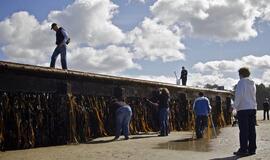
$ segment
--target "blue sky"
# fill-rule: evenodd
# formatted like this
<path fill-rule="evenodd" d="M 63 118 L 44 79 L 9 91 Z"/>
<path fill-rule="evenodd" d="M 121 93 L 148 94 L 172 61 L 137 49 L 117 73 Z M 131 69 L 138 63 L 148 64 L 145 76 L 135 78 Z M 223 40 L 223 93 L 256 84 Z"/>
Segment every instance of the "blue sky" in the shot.
<path fill-rule="evenodd" d="M 125 76 L 171 83 L 175 83 L 174 71 L 180 72 L 181 65 L 189 69 L 188 86 L 203 86 L 207 83 L 222 85 L 229 89 L 238 81 L 237 71 L 239 67 L 246 66 L 252 70 L 252 78 L 258 83 L 270 84 L 270 67 L 269 44 L 270 31 L 269 26 L 270 14 L 268 10 L 270 4 L 269 0 L 256 1 L 252 0 L 226 0 L 222 1 L 214 0 L 183 0 L 179 1 L 163 0 L 51 0 L 44 1 L 37 0 L 1 0 L 0 5 L 0 60 L 37 65 L 48 66 L 54 46 L 54 32 L 49 29 L 51 22 L 56 22 L 67 30 L 72 41 L 68 48 L 68 65 L 70 69 L 114 75 Z"/>

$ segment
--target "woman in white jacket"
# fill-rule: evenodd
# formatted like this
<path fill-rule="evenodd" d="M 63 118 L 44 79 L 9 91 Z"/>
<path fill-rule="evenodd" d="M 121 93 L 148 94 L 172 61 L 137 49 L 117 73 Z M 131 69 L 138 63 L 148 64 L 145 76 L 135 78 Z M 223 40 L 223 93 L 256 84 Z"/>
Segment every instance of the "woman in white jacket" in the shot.
<path fill-rule="evenodd" d="M 238 151 L 233 153 L 236 155 L 241 156 L 245 156 L 249 155 L 256 154 L 256 131 L 255 127 L 256 123 L 256 112 L 257 108 L 256 95 L 256 86 L 254 82 L 249 78 L 250 74 L 250 72 L 248 68 L 240 68 L 238 72 L 239 72 L 239 75 L 240 79 L 237 85 L 235 93 L 235 98 L 234 107 L 237 111 L 238 124 L 240 132 L 239 137 L 240 143 L 240 147 Z"/>

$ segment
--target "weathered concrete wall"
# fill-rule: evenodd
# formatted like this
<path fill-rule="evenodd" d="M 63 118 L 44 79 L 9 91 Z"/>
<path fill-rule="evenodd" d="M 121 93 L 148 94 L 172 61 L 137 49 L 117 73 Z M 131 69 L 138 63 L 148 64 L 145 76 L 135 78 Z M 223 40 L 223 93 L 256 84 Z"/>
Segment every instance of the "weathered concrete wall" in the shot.
<path fill-rule="evenodd" d="M 193 129 L 194 123 L 194 117 L 192 113 L 191 107 L 199 91 L 202 91 L 210 100 L 213 110 L 213 118 L 216 125 L 223 126 L 230 123 L 230 115 L 229 110 L 231 93 L 227 91 L 212 90 L 199 88 L 178 86 L 176 85 L 156 82 L 89 73 L 74 71 L 68 71 L 28 65 L 25 65 L 0 61 L 0 143 L 2 148 L 9 149 L 29 148 L 40 146 L 58 145 L 70 143 L 86 142 L 95 137 L 112 135 L 114 131 L 114 119 L 109 107 L 112 99 L 112 94 L 113 88 L 119 86 L 125 88 L 127 101 L 131 106 L 133 111 L 133 115 L 130 127 L 131 134 L 142 132 L 158 131 L 158 127 L 157 108 L 150 106 L 144 100 L 145 97 L 155 100 L 155 91 L 159 88 L 167 87 L 171 93 L 170 120 L 170 128 L 177 131 Z"/>

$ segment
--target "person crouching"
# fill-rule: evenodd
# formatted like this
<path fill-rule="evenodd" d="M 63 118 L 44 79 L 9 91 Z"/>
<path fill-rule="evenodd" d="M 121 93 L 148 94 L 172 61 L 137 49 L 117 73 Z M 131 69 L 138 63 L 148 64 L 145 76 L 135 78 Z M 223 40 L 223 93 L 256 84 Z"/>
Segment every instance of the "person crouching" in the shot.
<path fill-rule="evenodd" d="M 114 95 L 115 99 L 112 106 L 115 108 L 116 122 L 115 136 L 114 140 L 118 140 L 122 132 L 123 133 L 125 137 L 125 141 L 129 139 L 129 124 L 131 119 L 132 113 L 131 107 L 125 102 L 124 97 L 124 89 L 118 87 L 114 89 Z"/>

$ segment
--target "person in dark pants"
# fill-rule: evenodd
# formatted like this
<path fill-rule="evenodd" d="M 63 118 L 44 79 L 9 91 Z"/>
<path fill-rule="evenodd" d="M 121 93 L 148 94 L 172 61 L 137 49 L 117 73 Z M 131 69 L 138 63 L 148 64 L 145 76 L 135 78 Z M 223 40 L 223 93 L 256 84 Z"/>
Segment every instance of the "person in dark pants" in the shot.
<path fill-rule="evenodd" d="M 268 98 L 266 98 L 263 104 L 264 113 L 264 117 L 263 120 L 265 120 L 266 119 L 266 115 L 267 115 L 267 120 L 269 120 L 269 103 Z"/>
<path fill-rule="evenodd" d="M 115 87 L 117 88 L 114 88 L 114 95 L 115 99 L 112 105 L 114 111 L 116 111 L 112 114 L 115 114 L 116 122 L 115 121 L 116 127 L 115 132 L 115 136 L 114 140 L 118 140 L 119 136 L 120 138 L 121 133 L 123 133 L 125 137 L 125 141 L 129 139 L 129 124 L 131 119 L 132 113 L 131 107 L 125 102 L 124 97 L 124 89 L 119 87 Z"/>
<path fill-rule="evenodd" d="M 56 45 L 57 45 L 51 57 L 51 60 L 50 67 L 55 67 L 55 63 L 57 58 L 60 53 L 61 56 L 61 61 L 62 69 L 67 69 L 66 54 L 66 45 L 69 44 L 70 40 L 70 38 L 68 38 L 68 36 L 65 30 L 61 27 L 59 28 L 56 23 L 53 23 L 51 26 L 51 30 L 54 30 L 56 33 Z"/>
<path fill-rule="evenodd" d="M 153 102 L 147 99 L 146 99 L 151 105 L 158 106 L 159 108 L 159 117 L 160 131 L 160 135 L 158 136 L 168 136 L 169 132 L 169 110 L 170 94 L 168 89 L 166 88 L 161 88 L 158 97 L 158 101 L 157 103 L 153 103 Z"/>
<path fill-rule="evenodd" d="M 180 80 L 181 78 L 182 80 L 182 85 L 184 85 L 185 86 L 187 82 L 187 78 L 188 72 L 183 65 L 181 72 Z"/>
<path fill-rule="evenodd" d="M 195 124 L 196 136 L 198 139 L 203 137 L 205 129 L 208 125 L 208 116 L 211 110 L 211 108 L 210 103 L 208 98 L 204 96 L 205 95 L 201 92 L 199 92 L 199 97 L 195 99 L 194 103 L 193 104 L 193 110 L 195 114 L 196 118 L 195 120 Z"/>
<path fill-rule="evenodd" d="M 256 87 L 254 81 L 253 81 L 249 78 L 250 74 L 250 72 L 248 68 L 243 67 L 238 70 L 240 79 L 236 87 L 235 94 L 235 100 L 233 105 L 237 112 L 238 124 L 240 132 L 239 134 L 240 146 L 240 147 L 237 152 L 234 152 L 234 155 L 240 156 L 244 156 L 256 154 L 256 127 L 255 129 L 256 121 L 256 112 L 257 108 L 256 95 Z"/>

